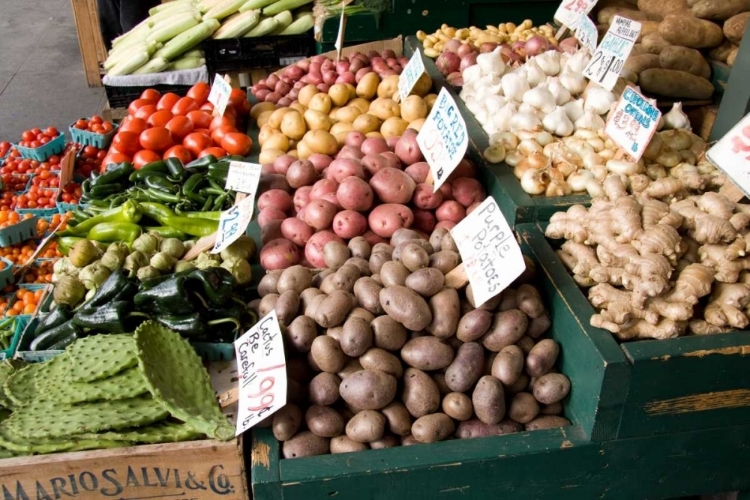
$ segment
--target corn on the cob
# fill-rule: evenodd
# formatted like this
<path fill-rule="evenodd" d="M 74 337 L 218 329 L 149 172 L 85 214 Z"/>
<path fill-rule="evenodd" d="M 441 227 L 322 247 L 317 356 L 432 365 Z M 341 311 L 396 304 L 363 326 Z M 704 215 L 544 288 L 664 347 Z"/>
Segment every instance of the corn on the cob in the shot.
<path fill-rule="evenodd" d="M 169 64 L 168 70 L 171 71 L 194 69 L 201 67 L 205 64 L 205 59 L 196 57 L 183 57 Z"/>
<path fill-rule="evenodd" d="M 150 59 L 147 63 L 136 70 L 131 74 L 149 74 L 158 73 L 164 71 L 169 66 L 169 62 L 165 59 L 160 57 Z"/>
<path fill-rule="evenodd" d="M 294 35 L 303 34 L 313 28 L 314 22 L 314 18 L 312 13 L 305 13 L 299 17 L 287 27 L 277 34 L 282 36 L 289 35 Z"/>
<path fill-rule="evenodd" d="M 224 22 L 222 26 L 214 33 L 213 38 L 216 39 L 227 39 L 240 37 L 255 27 L 259 22 L 260 18 L 259 11 L 250 11 L 237 14 L 228 20 Z"/>
<path fill-rule="evenodd" d="M 148 52 L 144 50 L 138 51 L 131 54 L 131 56 L 124 59 L 119 62 L 107 72 L 108 76 L 121 76 L 130 74 L 148 62 L 149 58 Z"/>
<path fill-rule="evenodd" d="M 307 4 L 312 2 L 312 0 L 280 0 L 262 9 L 263 15 L 272 16 L 280 13 L 286 10 L 293 10 Z"/>
<path fill-rule="evenodd" d="M 135 38 L 136 39 L 141 40 L 145 38 L 149 32 L 151 28 L 155 23 L 151 18 L 147 18 L 128 32 L 114 39 L 112 43 L 113 48 Z"/>
<path fill-rule="evenodd" d="M 239 9 L 246 0 L 224 0 L 217 4 L 203 15 L 204 19 L 214 19 L 221 20 L 239 11 Z"/>
<path fill-rule="evenodd" d="M 207 12 L 216 5 L 223 1 L 224 0 L 202 0 L 198 3 L 198 7 L 201 13 L 203 13 Z"/>
<path fill-rule="evenodd" d="M 161 57 L 171 61 L 194 47 L 204 40 L 208 38 L 219 28 L 220 24 L 216 19 L 208 19 L 177 36 L 165 44 Z"/>
<path fill-rule="evenodd" d="M 177 15 L 181 13 L 190 12 L 195 14 L 200 15 L 200 11 L 198 10 L 196 6 L 189 3 L 182 3 L 177 6 L 173 8 L 168 10 L 162 11 L 148 18 L 152 23 L 154 25 L 164 20 Z"/>
<path fill-rule="evenodd" d="M 275 18 L 271 17 L 260 20 L 259 24 L 252 29 L 243 36 L 246 37 L 259 37 L 267 35 L 271 33 L 275 30 L 278 25 L 278 22 Z"/>
<path fill-rule="evenodd" d="M 273 3 L 278 0 L 246 0 L 248 1 L 239 8 L 240 12 L 243 12 L 253 10 L 261 9 Z"/>
<path fill-rule="evenodd" d="M 200 48 L 196 48 L 188 51 L 181 55 L 180 58 L 190 58 L 188 57 L 202 58 L 206 55 L 204 53 Z"/>
<path fill-rule="evenodd" d="M 270 35 L 276 35 L 287 27 L 293 23 L 293 17 L 291 11 L 287 10 L 273 16 L 277 22 L 277 26 L 274 31 Z"/>
<path fill-rule="evenodd" d="M 199 24 L 200 17 L 188 12 L 177 16 L 171 19 L 166 19 L 152 28 L 151 32 L 146 38 L 147 42 L 152 41 L 157 43 L 161 42 L 165 42 L 190 29 Z"/>
<path fill-rule="evenodd" d="M 109 70 L 122 60 L 130 56 L 133 52 L 144 51 L 148 53 L 149 57 L 155 53 L 157 48 L 157 43 L 139 42 L 139 43 L 119 49 L 116 51 L 113 50 L 103 64 L 105 70 Z"/>
<path fill-rule="evenodd" d="M 152 16 L 160 12 L 170 10 L 181 7 L 183 4 L 187 4 L 194 5 L 194 0 L 174 0 L 169 2 L 158 5 L 154 7 L 149 10 L 149 15 Z"/>

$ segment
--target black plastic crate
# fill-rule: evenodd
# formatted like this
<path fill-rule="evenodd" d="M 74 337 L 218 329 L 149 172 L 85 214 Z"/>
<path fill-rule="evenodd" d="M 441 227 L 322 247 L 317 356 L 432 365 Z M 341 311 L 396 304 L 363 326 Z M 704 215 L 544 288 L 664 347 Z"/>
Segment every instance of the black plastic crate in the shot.
<path fill-rule="evenodd" d="M 153 86 L 131 86 L 119 87 L 104 85 L 105 90 L 110 108 L 127 108 L 132 101 L 139 98 L 143 91 L 149 88 L 155 89 L 162 94 L 171 92 L 184 97 L 193 85 L 176 85 L 160 84 Z"/>
<path fill-rule="evenodd" d="M 239 38 L 215 40 L 209 39 L 202 42 L 202 47 L 205 54 L 206 64 L 211 76 L 217 73 L 283 67 L 315 54 L 315 43 L 311 30 L 308 34 L 296 35 L 250 38 Z"/>

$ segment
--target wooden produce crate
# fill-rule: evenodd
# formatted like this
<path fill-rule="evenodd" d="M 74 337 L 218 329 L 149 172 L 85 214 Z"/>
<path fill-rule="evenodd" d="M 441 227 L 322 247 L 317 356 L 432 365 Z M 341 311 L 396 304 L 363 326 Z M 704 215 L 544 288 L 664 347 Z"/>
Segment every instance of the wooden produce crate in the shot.
<path fill-rule="evenodd" d="M 470 111 L 438 70 L 433 60 L 423 55 L 426 70 L 432 78 L 436 85 L 447 88 L 453 96 L 466 123 L 469 135 L 469 147 L 467 153 L 475 163 L 483 166 L 483 170 L 489 171 L 495 178 L 499 191 L 495 196 L 496 201 L 512 228 L 516 224 L 534 222 L 538 220 L 548 220 L 553 213 L 566 210 L 571 206 L 577 204 L 589 205 L 591 199 L 587 194 L 558 197 L 534 196 L 527 194 L 521 187 L 520 182 L 514 174 L 512 168 L 505 163 L 497 164 L 490 164 L 484 160 L 482 153 L 489 145 L 489 137 Z M 414 36 L 410 36 L 405 39 L 404 48 L 405 53 L 409 58 L 417 48 L 423 52 L 421 43 Z"/>
<path fill-rule="evenodd" d="M 518 225 L 519 235 L 532 251 L 536 260 L 543 263 L 544 273 L 561 298 L 560 307 L 553 309 L 553 326 L 574 325 L 576 336 L 588 338 L 600 351 L 600 356 L 608 356 L 619 364 L 626 362 L 628 376 L 618 379 L 615 385 L 605 386 L 602 395 L 622 401 L 621 415 L 616 435 L 618 439 L 714 428 L 725 428 L 746 423 L 750 417 L 750 331 L 703 336 L 689 336 L 665 340 L 646 340 L 618 344 L 610 332 L 590 326 L 589 318 L 596 312 L 562 264 L 544 235 L 545 223 Z M 570 350 L 563 348 L 563 356 L 571 356 Z"/>

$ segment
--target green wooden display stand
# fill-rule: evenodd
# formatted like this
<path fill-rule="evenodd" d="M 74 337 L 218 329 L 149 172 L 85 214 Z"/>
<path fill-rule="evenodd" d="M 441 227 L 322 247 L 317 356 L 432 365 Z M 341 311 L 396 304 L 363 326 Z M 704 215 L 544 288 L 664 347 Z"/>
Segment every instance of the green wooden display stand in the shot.
<path fill-rule="evenodd" d="M 715 141 L 722 137 L 750 111 L 750 86 L 748 82 L 750 78 L 750 40 L 750 24 L 748 24 L 739 48 L 735 62 L 728 76 L 727 87 L 724 92 L 714 126 L 711 133 L 710 140 Z"/>

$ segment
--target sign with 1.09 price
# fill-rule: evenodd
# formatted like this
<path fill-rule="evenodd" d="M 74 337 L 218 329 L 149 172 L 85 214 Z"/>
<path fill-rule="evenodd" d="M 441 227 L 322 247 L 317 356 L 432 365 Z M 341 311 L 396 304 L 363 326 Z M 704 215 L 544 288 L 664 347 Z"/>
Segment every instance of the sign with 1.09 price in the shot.
<path fill-rule="evenodd" d="M 614 87 L 628 57 L 641 31 L 641 23 L 616 15 L 607 32 L 583 72 L 584 76 L 606 89 L 611 91 Z"/>
<path fill-rule="evenodd" d="M 631 87 L 627 87 L 618 101 L 613 111 L 609 114 L 605 129 L 605 133 L 630 156 L 636 161 L 640 159 L 656 131 L 662 114 L 655 105 L 651 103 L 648 99 Z"/>
<path fill-rule="evenodd" d="M 555 13 L 554 18 L 561 23 L 571 29 L 575 28 L 578 26 L 581 14 L 585 16 L 593 9 L 598 0 L 563 0 Z"/>
<path fill-rule="evenodd" d="M 430 167 L 434 184 L 434 191 L 436 192 L 462 160 L 468 147 L 468 135 L 465 122 L 458 109 L 454 100 L 444 87 L 440 92 L 427 119 L 417 137 L 417 142 L 423 155 Z"/>
<path fill-rule="evenodd" d="M 245 232 L 252 218 L 254 206 L 254 196 L 248 196 L 240 202 L 221 214 L 215 243 L 211 253 L 216 254 L 221 252 L 242 236 Z"/>
<path fill-rule="evenodd" d="M 281 331 L 276 312 L 272 310 L 234 343 L 237 362 L 239 392 L 236 437 L 286 405 L 287 393 L 287 380 L 285 356 Z"/>

